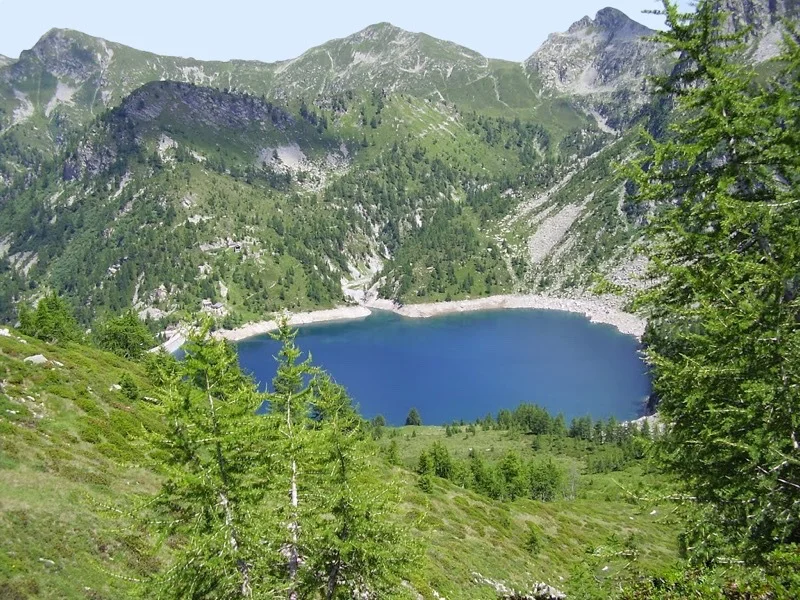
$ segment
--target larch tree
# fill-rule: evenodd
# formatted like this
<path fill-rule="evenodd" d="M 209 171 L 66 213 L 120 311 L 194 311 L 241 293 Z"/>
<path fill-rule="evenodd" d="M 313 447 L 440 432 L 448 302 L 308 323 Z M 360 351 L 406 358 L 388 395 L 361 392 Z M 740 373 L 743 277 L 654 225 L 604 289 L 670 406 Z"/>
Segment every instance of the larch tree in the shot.
<path fill-rule="evenodd" d="M 277 375 L 273 382 L 274 391 L 268 395 L 270 443 L 279 449 L 273 468 L 276 497 L 285 499 L 275 505 L 286 535 L 281 545 L 288 577 L 287 598 L 323 598 L 327 600 L 357 597 L 391 597 L 402 592 L 401 577 L 412 569 L 417 556 L 416 545 L 390 519 L 396 499 L 393 486 L 380 479 L 369 424 L 358 415 L 344 389 L 311 363 L 311 359 L 300 362 L 301 352 L 294 343 L 295 333 L 284 322 L 274 337 L 282 342 Z"/>
<path fill-rule="evenodd" d="M 270 479 L 270 457 L 263 444 L 265 423 L 255 413 L 264 400 L 252 382 L 239 368 L 236 353 L 230 345 L 210 338 L 207 325 L 185 345 L 186 357 L 174 368 L 166 370 L 160 396 L 169 432 L 159 443 L 165 459 L 162 466 L 166 476 L 160 493 L 154 503 L 155 516 L 151 520 L 165 537 L 177 542 L 172 568 L 154 578 L 146 588 L 151 598 L 269 598 L 263 591 L 277 586 L 270 567 L 276 559 L 264 549 L 263 540 L 274 538 L 275 522 L 269 511 L 266 482 Z"/>
<path fill-rule="evenodd" d="M 153 578 L 147 587 L 148 598 L 244 598 L 324 599 L 406 597 L 401 581 L 412 571 L 418 555 L 416 545 L 392 520 L 396 499 L 395 486 L 385 478 L 389 467 L 376 461 L 377 452 L 369 424 L 358 415 L 344 389 L 306 359 L 294 343 L 295 333 L 284 322 L 275 336 L 283 343 L 271 392 L 260 394 L 254 382 L 240 371 L 234 347 L 210 337 L 208 323 L 188 341 L 184 360 L 157 370 L 161 386 L 161 404 L 169 427 L 167 435 L 158 441 L 164 460 L 165 482 L 148 515 L 149 521 L 173 545 L 173 567 Z"/>
<path fill-rule="evenodd" d="M 762 78 L 745 59 L 741 33 L 730 32 L 720 0 L 699 0 L 694 13 L 683 14 L 672 0 L 663 1 L 668 30 L 656 35 L 668 53 L 679 57 L 675 70 L 656 80 L 657 91 L 674 105 L 672 124 L 661 139 L 645 136 L 642 156 L 627 170 L 652 215 L 648 233 L 653 287 L 640 299 L 651 313 L 651 327 L 645 339 L 661 413 L 669 429 L 660 444 L 666 465 L 676 474 L 688 498 L 702 511 L 687 539 L 692 557 L 711 561 L 723 553 L 756 558 L 784 543 L 800 542 L 800 200 L 800 48 L 793 33 L 786 37 L 778 77 Z"/>

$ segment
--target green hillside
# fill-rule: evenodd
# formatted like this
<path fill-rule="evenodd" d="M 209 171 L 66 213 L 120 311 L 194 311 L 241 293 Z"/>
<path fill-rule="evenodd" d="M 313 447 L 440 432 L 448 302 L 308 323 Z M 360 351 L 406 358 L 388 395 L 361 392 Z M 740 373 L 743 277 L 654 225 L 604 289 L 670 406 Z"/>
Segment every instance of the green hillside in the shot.
<path fill-rule="evenodd" d="M 242 61 L 210 62 L 159 56 L 70 30 L 51 30 L 17 60 L 0 68 L 0 222 L 0 315 L 10 321 L 20 300 L 33 302 L 44 288 L 69 296 L 83 321 L 131 306 L 159 327 L 179 320 L 207 300 L 222 303 L 227 326 L 262 317 L 273 310 L 327 307 L 343 303 L 349 290 L 366 288 L 403 304 L 515 292 L 586 294 L 598 279 L 621 283 L 637 228 L 619 207 L 620 184 L 609 178 L 611 162 L 625 155 L 630 141 L 620 144 L 594 108 L 597 103 L 545 85 L 542 72 L 528 65 L 490 59 L 456 44 L 382 23 L 311 49 L 294 59 L 272 64 Z M 549 240 L 537 255 L 537 234 Z M 594 193 L 597 180 L 603 178 L 602 193 Z M 553 221 L 564 208 L 568 218 Z"/>
<path fill-rule="evenodd" d="M 0 412 L 0 475 L 4 484 L 0 496 L 0 533 L 5 541 L 0 560 L 0 590 L 5 598 L 127 598 L 137 589 L 136 581 L 170 565 L 169 546 L 154 554 L 155 540 L 143 532 L 136 517 L 145 501 L 159 490 L 162 457 L 150 440 L 166 431 L 156 393 L 142 366 L 77 343 L 59 348 L 13 332 L 0 339 L 0 356 L 4 381 Z M 599 472 L 594 458 L 608 451 L 588 441 L 482 429 L 480 424 L 472 434 L 465 429 L 449 437 L 440 427 L 387 429 L 378 441 L 378 468 L 397 480 L 403 509 L 395 517 L 425 546 L 425 555 L 410 584 L 427 598 L 436 592 L 446 597 L 494 599 L 494 588 L 476 581 L 475 573 L 520 589 L 542 580 L 565 590 L 576 589 L 586 569 L 610 583 L 636 569 L 658 569 L 676 561 L 676 538 L 670 506 L 631 503 L 628 493 L 658 494 L 666 480 L 651 470 L 646 459 L 632 461 L 620 470 Z M 456 461 L 466 460 L 469 448 L 480 449 L 489 465 L 513 449 L 524 459 L 553 460 L 566 475 L 552 502 L 495 499 L 436 477 L 429 491 L 421 491 L 415 471 L 418 454 L 436 442 L 444 443 Z M 539 534 L 540 549 L 534 553 L 527 545 L 531 524 Z M 390 444 L 396 444 L 398 466 L 390 467 L 385 456 Z M 42 365 L 26 363 L 25 357 L 42 353 L 49 362 Z M 118 385 L 126 375 L 135 383 L 135 395 Z"/>
<path fill-rule="evenodd" d="M 574 174 L 573 159 L 609 162 L 605 156 L 589 157 L 609 139 L 591 121 L 576 118 L 567 137 L 534 121 L 490 117 L 407 95 L 344 93 L 310 102 L 303 99 L 281 104 L 255 96 L 162 81 L 138 89 L 117 108 L 97 118 L 31 186 L 18 185 L 0 211 L 6 266 L 2 304 L 8 319 L 18 298 L 35 297 L 37 288 L 50 288 L 71 297 L 82 319 L 131 306 L 158 321 L 174 321 L 200 308 L 201 299 L 224 302 L 230 323 L 257 318 L 273 310 L 332 306 L 344 301 L 341 280 L 373 278 L 388 297 L 408 302 L 503 293 L 530 286 L 525 252 L 510 253 L 501 221 L 511 216 L 522 199 Z M 618 236 L 607 243 L 602 259 L 628 239 Z M 521 239 L 530 232 L 521 226 L 514 231 Z M 626 217 L 614 216 L 624 231 Z"/>

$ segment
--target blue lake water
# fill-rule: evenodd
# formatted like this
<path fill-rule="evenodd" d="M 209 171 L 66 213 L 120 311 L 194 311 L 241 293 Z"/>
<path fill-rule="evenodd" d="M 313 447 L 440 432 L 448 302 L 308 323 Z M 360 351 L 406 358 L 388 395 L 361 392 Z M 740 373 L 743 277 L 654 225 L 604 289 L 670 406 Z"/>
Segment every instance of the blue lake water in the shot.
<path fill-rule="evenodd" d="M 366 418 L 382 414 L 391 425 L 402 425 L 410 408 L 417 407 L 425 424 L 443 424 L 457 420 L 471 421 L 504 408 L 513 408 L 523 402 L 537 403 L 555 414 L 562 412 L 567 419 L 588 414 L 595 418 L 631 419 L 640 416 L 651 388 L 647 368 L 638 353 L 638 343 L 635 337 L 624 335 L 609 325 L 593 324 L 583 316 L 559 311 L 507 310 L 443 316 L 429 319 L 406 319 L 391 313 L 376 313 L 364 320 L 302 326 L 296 343 L 346 388 Z M 240 365 L 266 387 L 274 376 L 278 344 L 266 335 L 239 342 Z"/>

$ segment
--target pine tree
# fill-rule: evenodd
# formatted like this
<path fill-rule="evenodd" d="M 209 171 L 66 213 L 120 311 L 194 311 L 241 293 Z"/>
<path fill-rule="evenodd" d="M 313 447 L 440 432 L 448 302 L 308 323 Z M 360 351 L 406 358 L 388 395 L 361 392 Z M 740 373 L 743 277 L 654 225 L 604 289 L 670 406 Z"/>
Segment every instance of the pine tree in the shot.
<path fill-rule="evenodd" d="M 661 443 L 665 462 L 701 507 L 707 507 L 691 540 L 696 556 L 704 557 L 695 544 L 717 538 L 755 558 L 784 542 L 800 542 L 800 297 L 800 196 L 800 48 L 792 35 L 786 42 L 781 75 L 763 83 L 742 59 L 741 34 L 729 34 L 721 27 L 726 18 L 719 1 L 700 0 L 694 14 L 681 14 L 675 2 L 663 2 L 669 30 L 657 36 L 668 52 L 681 56 L 674 72 L 656 81 L 658 92 L 675 104 L 675 119 L 663 141 L 646 136 L 643 155 L 630 171 L 641 201 L 652 207 L 653 217 L 649 228 L 651 271 L 655 285 L 640 301 L 653 315 L 646 339 L 662 416 L 669 432 Z"/>
<path fill-rule="evenodd" d="M 174 566 L 151 581 L 148 592 L 154 598 L 250 598 L 254 590 L 273 586 L 266 567 L 270 562 L 258 541 L 267 536 L 272 520 L 267 509 L 264 480 L 269 477 L 269 458 L 262 453 L 263 424 L 255 412 L 264 399 L 239 369 L 235 352 L 225 343 L 208 339 L 208 326 L 185 345 L 186 357 L 165 383 L 160 395 L 169 429 L 168 438 L 159 441 L 166 458 L 166 480 L 154 506 L 161 517 L 154 519 L 155 526 L 166 535 L 186 541 L 174 554 Z"/>
<path fill-rule="evenodd" d="M 35 310 L 21 304 L 19 311 L 20 330 L 23 334 L 40 339 L 49 343 L 60 344 L 81 339 L 81 334 L 76 320 L 71 309 L 66 301 L 55 293 L 51 293 L 40 299 Z"/>
<path fill-rule="evenodd" d="M 406 426 L 422 426 L 422 420 L 419 412 L 416 408 L 412 408 L 409 412 L 405 422 Z"/>
<path fill-rule="evenodd" d="M 371 458 L 375 453 L 367 423 L 358 416 L 344 390 L 311 363 L 310 358 L 299 363 L 301 353 L 294 342 L 296 333 L 283 322 L 275 336 L 283 345 L 279 355 L 279 368 L 269 395 L 268 436 L 275 458 L 271 468 L 276 497 L 286 499 L 276 503 L 283 539 L 280 546 L 285 559 L 287 596 L 291 599 L 321 594 L 327 599 L 360 595 L 385 596 L 409 570 L 415 557 L 415 547 L 398 528 L 386 520 L 396 499 L 394 487 L 378 477 Z"/>

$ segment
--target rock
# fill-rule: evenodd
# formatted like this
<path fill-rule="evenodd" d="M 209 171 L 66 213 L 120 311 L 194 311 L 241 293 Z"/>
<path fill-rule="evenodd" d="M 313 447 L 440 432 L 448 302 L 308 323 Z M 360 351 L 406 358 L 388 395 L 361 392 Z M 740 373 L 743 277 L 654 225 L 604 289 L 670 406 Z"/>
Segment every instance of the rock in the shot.
<path fill-rule="evenodd" d="M 567 598 L 566 594 L 555 588 L 547 584 L 539 582 L 534 584 L 529 592 L 525 593 L 513 590 L 506 585 L 505 583 L 487 578 L 476 572 L 473 572 L 473 581 L 477 583 L 484 584 L 493 587 L 498 596 L 504 600 L 563 600 Z"/>
<path fill-rule="evenodd" d="M 655 32 L 627 17 L 624 13 L 612 8 L 606 8 L 597 13 L 595 19 L 586 17 L 572 25 L 566 33 L 553 33 L 547 40 L 525 63 L 528 70 L 539 74 L 546 86 L 578 95 L 597 93 L 608 93 L 621 88 L 638 90 L 646 76 L 660 72 L 660 49 L 648 40 Z"/>
<path fill-rule="evenodd" d="M 118 384 L 112 384 L 109 389 L 109 391 L 119 391 L 122 389 L 120 385 Z"/>
<path fill-rule="evenodd" d="M 58 361 L 52 360 L 54 361 L 51 361 L 55 366 L 60 367 L 64 367 L 64 364 Z"/>
<path fill-rule="evenodd" d="M 49 362 L 45 356 L 39 354 L 37 355 L 33 355 L 25 358 L 23 362 L 39 365 L 45 364 Z"/>
<path fill-rule="evenodd" d="M 563 600 L 567 598 L 566 594 L 544 583 L 536 583 L 531 591 L 527 593 L 514 592 L 501 596 L 505 600 Z"/>
<path fill-rule="evenodd" d="M 7 328 L 4 328 L 0 329 L 0 336 L 5 337 L 11 337 L 11 334 L 9 329 Z"/>
<path fill-rule="evenodd" d="M 42 563 L 49 567 L 53 567 L 57 564 L 55 562 L 49 559 L 41 558 L 37 559 Z"/>

